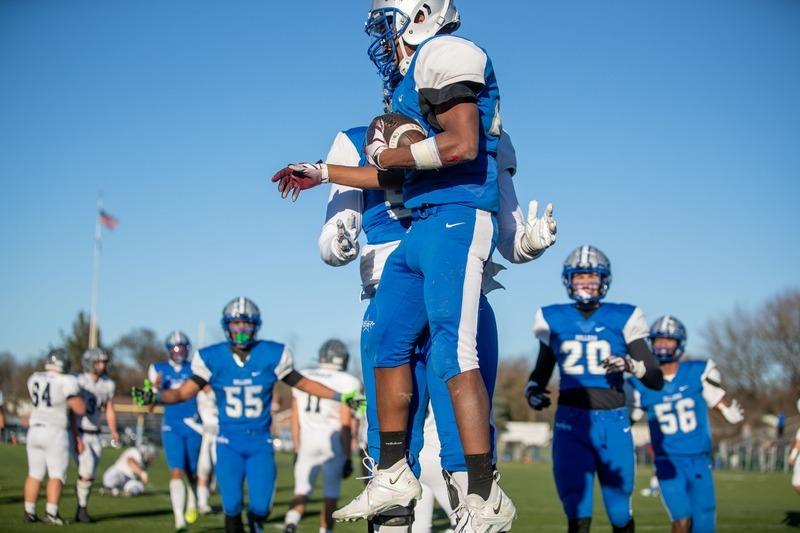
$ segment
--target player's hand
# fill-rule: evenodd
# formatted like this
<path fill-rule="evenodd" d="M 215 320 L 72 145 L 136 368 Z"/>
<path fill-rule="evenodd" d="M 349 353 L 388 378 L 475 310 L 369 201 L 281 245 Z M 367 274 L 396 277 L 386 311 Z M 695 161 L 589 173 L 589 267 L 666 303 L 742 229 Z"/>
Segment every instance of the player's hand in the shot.
<path fill-rule="evenodd" d="M 643 362 L 633 359 L 630 357 L 616 356 L 612 355 L 602 361 L 602 367 L 606 369 L 606 373 L 623 372 L 627 372 L 638 378 L 642 378 L 646 372 L 646 368 Z"/>
<path fill-rule="evenodd" d="M 157 404 L 159 399 L 159 393 L 153 388 L 153 384 L 146 378 L 143 388 L 131 387 L 131 393 L 134 403 L 139 406 L 149 406 Z"/>
<path fill-rule="evenodd" d="M 340 259 L 349 262 L 355 258 L 359 252 L 359 246 L 356 235 L 356 224 L 355 215 L 351 215 L 346 226 L 341 220 L 337 220 L 337 237 L 333 240 L 334 254 Z"/>
<path fill-rule="evenodd" d="M 367 160 L 368 164 L 377 168 L 383 171 L 388 170 L 380 165 L 380 154 L 389 147 L 384 135 L 384 123 L 382 119 L 376 119 L 374 122 L 374 131 L 372 139 L 367 139 L 367 144 L 364 149 L 367 156 Z"/>
<path fill-rule="evenodd" d="M 538 217 L 538 200 L 532 200 L 529 204 L 528 215 L 522 240 L 522 245 L 526 252 L 527 252 L 536 258 L 556 242 L 557 225 L 556 221 L 553 217 L 553 207 L 552 203 L 548 203 L 542 217 Z"/>
<path fill-rule="evenodd" d="M 354 470 L 353 467 L 352 457 L 347 457 L 343 465 L 342 476 L 343 479 L 348 479 L 352 475 Z"/>
<path fill-rule="evenodd" d="M 316 186 L 329 181 L 327 164 L 320 161 L 316 163 L 303 162 L 290 164 L 276 173 L 271 180 L 278 183 L 278 188 L 282 198 L 286 198 L 291 192 L 293 202 L 297 200 L 301 191 L 312 188 Z"/>
<path fill-rule="evenodd" d="M 84 452 L 85 448 L 85 445 L 82 438 L 80 436 L 76 436 L 75 441 L 75 446 L 77 454 L 80 455 Z"/>
<path fill-rule="evenodd" d="M 744 419 L 744 414 L 743 410 L 737 400 L 734 399 L 729 405 L 720 404 L 719 409 L 726 421 L 731 424 L 736 424 L 742 422 Z"/>
<path fill-rule="evenodd" d="M 362 414 L 366 412 L 366 397 L 357 390 L 353 390 L 349 392 L 341 394 L 340 398 L 340 402 L 348 405 L 352 409 Z"/>
<path fill-rule="evenodd" d="M 116 448 L 120 447 L 120 437 L 117 431 L 111 433 L 110 443 L 111 447 Z"/>
<path fill-rule="evenodd" d="M 550 406 L 551 405 L 551 401 L 549 397 L 549 391 L 539 385 L 535 381 L 531 380 L 527 383 L 524 393 L 530 407 L 535 410 L 540 411 Z"/>
<path fill-rule="evenodd" d="M 146 471 L 142 471 L 139 476 L 142 483 L 146 485 L 147 484 L 149 483 L 149 475 Z"/>

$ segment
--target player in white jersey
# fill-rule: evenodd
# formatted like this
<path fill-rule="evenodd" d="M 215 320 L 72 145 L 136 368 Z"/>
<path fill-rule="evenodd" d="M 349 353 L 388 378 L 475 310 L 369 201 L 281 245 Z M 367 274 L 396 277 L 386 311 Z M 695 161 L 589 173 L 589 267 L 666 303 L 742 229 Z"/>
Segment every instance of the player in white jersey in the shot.
<path fill-rule="evenodd" d="M 106 470 L 103 475 L 103 489 L 110 491 L 112 495 L 138 496 L 144 492 L 144 488 L 150 479 L 147 469 L 154 459 L 157 452 L 152 445 L 147 444 L 137 447 L 133 447 L 124 451 L 113 465 Z"/>
<path fill-rule="evenodd" d="M 4 411 L 3 407 L 4 399 L 2 391 L 0 391 L 0 436 L 1 436 L 5 426 L 5 418 Z"/>
<path fill-rule="evenodd" d="M 112 446 L 118 445 L 119 437 L 113 399 L 115 392 L 115 382 L 106 374 L 110 358 L 102 349 L 94 348 L 85 351 L 82 358 L 82 366 L 83 372 L 77 375 L 77 380 L 80 387 L 80 394 L 86 406 L 86 413 L 76 421 L 77 433 L 75 441 L 75 450 L 78 466 L 78 480 L 76 485 L 77 507 L 75 519 L 77 522 L 88 523 L 94 522 L 87 510 L 88 501 L 96 471 L 99 464 L 102 447 L 100 435 L 101 431 L 101 419 L 104 412 L 110 430 Z"/>
<path fill-rule="evenodd" d="M 27 438 L 28 475 L 24 487 L 24 517 L 27 522 L 37 522 L 36 504 L 41 482 L 47 472 L 48 476 L 46 513 L 43 522 L 53 525 L 64 525 L 65 521 L 59 516 L 58 509 L 69 460 L 68 410 L 79 416 L 85 414 L 85 405 L 79 394 L 80 390 L 77 381 L 74 376 L 68 374 L 70 363 L 69 355 L 61 348 L 52 350 L 45 361 L 45 371 L 39 371 L 30 376 L 27 385 L 33 407 L 30 417 Z"/>
<path fill-rule="evenodd" d="M 194 418 L 184 418 L 185 424 L 202 435 L 202 439 L 197 464 L 197 499 L 198 511 L 202 514 L 209 514 L 212 510 L 209 504 L 210 484 L 213 470 L 216 464 L 216 441 L 219 430 L 218 412 L 215 396 L 212 387 L 208 385 L 196 394 L 197 408 L 201 423 L 199 425 Z"/>
<path fill-rule="evenodd" d="M 318 476 L 322 472 L 324 505 L 320 514 L 320 533 L 331 533 L 333 529 L 332 513 L 336 509 L 342 479 L 351 476 L 353 469 L 351 456 L 353 417 L 348 407 L 335 401 L 322 399 L 308 394 L 293 388 L 292 415 L 292 434 L 295 445 L 296 459 L 294 471 L 295 486 L 293 498 L 285 518 L 284 533 L 295 533 Z M 349 354 L 346 347 L 340 340 L 332 339 L 325 342 L 319 350 L 319 368 L 300 371 L 305 377 L 324 384 L 335 391 L 343 392 L 362 389 L 360 381 L 345 371 L 349 360 Z"/>

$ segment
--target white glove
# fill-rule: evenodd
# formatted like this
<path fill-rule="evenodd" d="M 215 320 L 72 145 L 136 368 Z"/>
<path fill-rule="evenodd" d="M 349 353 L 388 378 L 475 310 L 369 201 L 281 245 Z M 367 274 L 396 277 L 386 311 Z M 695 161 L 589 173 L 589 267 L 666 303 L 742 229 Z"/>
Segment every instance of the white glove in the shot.
<path fill-rule="evenodd" d="M 734 399 L 731 404 L 727 406 L 721 403 L 719 405 L 719 409 L 721 413 L 728 423 L 733 424 L 741 423 L 744 419 L 744 414 L 742 409 L 738 401 Z"/>
<path fill-rule="evenodd" d="M 149 483 L 149 476 L 147 472 L 146 471 L 142 471 L 139 476 L 141 480 L 145 485 Z"/>
<path fill-rule="evenodd" d="M 538 218 L 538 200 L 532 200 L 529 205 L 527 222 L 525 224 L 525 229 L 521 244 L 525 252 L 535 257 L 541 255 L 545 250 L 556 242 L 557 223 L 553 216 L 553 207 L 552 203 L 548 203 L 542 217 Z"/>
<path fill-rule="evenodd" d="M 643 362 L 628 357 L 616 356 L 613 355 L 603 360 L 602 365 L 606 370 L 607 373 L 618 372 L 627 372 L 638 378 L 642 378 L 646 372 L 646 368 Z"/>
<path fill-rule="evenodd" d="M 386 170 L 386 168 L 382 167 L 379 161 L 381 153 L 388 148 L 388 144 L 384 136 L 384 127 L 383 120 L 376 120 L 373 136 L 371 139 L 367 139 L 368 143 L 365 148 L 365 152 L 367 156 L 367 160 L 368 164 L 377 168 L 380 170 Z"/>
<path fill-rule="evenodd" d="M 359 254 L 359 245 L 356 236 L 356 226 L 355 215 L 351 215 L 347 223 L 347 228 L 341 220 L 337 220 L 337 236 L 332 242 L 332 250 L 335 256 L 344 262 L 348 262 L 354 259 Z"/>

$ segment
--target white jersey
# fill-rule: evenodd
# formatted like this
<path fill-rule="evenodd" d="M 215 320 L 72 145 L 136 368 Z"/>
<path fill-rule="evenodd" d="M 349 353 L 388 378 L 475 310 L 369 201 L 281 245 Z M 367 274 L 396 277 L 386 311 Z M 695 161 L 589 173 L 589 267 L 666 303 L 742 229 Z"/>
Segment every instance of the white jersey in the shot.
<path fill-rule="evenodd" d="M 335 400 L 325 399 L 310 395 L 293 387 L 292 391 L 293 397 L 296 401 L 301 435 L 301 442 L 317 441 L 341 430 L 341 404 Z M 344 393 L 361 389 L 361 383 L 357 378 L 345 372 L 327 368 L 314 368 L 300 371 L 303 376 L 323 384 L 337 392 Z"/>
<path fill-rule="evenodd" d="M 115 393 L 115 382 L 109 377 L 104 375 L 99 377 L 95 382 L 92 374 L 84 372 L 75 376 L 80 387 L 80 395 L 84 401 L 86 406 L 86 413 L 80 417 L 79 429 L 89 432 L 96 432 L 100 430 L 101 424 L 101 417 L 106 408 L 107 403 L 112 399 Z"/>
<path fill-rule="evenodd" d="M 2 391 L 0 391 L 0 407 L 4 407 L 3 406 L 4 399 Z"/>
<path fill-rule="evenodd" d="M 48 371 L 38 371 L 31 375 L 27 383 L 28 390 L 33 404 L 33 408 L 30 418 L 30 426 L 47 426 L 65 429 L 68 427 L 67 407 L 67 400 L 72 397 L 80 395 L 80 388 L 75 376 Z"/>
<path fill-rule="evenodd" d="M 500 192 L 500 210 L 497 217 L 499 230 L 497 249 L 505 259 L 513 263 L 525 263 L 536 258 L 524 251 L 521 244 L 525 229 L 525 220 L 517 199 L 512 177 L 516 172 L 517 164 L 515 151 L 509 135 L 504 131 L 498 145 L 498 185 Z M 361 195 L 345 194 L 351 187 L 332 184 L 328 204 L 328 217 L 319 238 L 318 244 L 322 260 L 331 266 L 340 266 L 352 260 L 336 256 L 331 243 L 338 235 L 337 222 L 341 221 L 357 238 L 361 230 L 362 214 L 364 207 Z M 362 299 L 371 298 L 377 288 L 386 261 L 400 241 L 364 246 L 361 250 L 360 270 L 362 282 Z M 358 166 L 362 147 L 355 147 L 345 134 L 341 133 L 337 136 L 325 162 L 349 166 Z M 486 294 L 492 290 L 503 287 L 493 277 L 506 268 L 489 260 L 484 269 L 482 292 Z"/>
<path fill-rule="evenodd" d="M 200 390 L 197 395 L 197 406 L 199 415 L 202 421 L 203 426 L 207 428 L 215 428 L 219 426 L 217 406 L 214 391 L 207 392 L 204 390 Z"/>
<path fill-rule="evenodd" d="M 144 461 L 141 453 L 138 448 L 132 447 L 124 451 L 117 460 L 110 468 L 128 478 L 135 478 L 135 474 L 128 463 L 128 459 L 132 459 L 140 468 L 144 469 L 145 467 Z"/>

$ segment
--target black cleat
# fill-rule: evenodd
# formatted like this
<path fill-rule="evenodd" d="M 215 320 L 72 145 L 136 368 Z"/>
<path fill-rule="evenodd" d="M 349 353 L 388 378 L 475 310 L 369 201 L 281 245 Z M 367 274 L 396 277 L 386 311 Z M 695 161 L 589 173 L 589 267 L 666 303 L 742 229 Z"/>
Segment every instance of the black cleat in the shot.
<path fill-rule="evenodd" d="M 24 512 L 24 521 L 27 523 L 34 523 L 39 522 L 39 518 L 38 517 L 35 513 L 33 514 L 26 512 Z"/>
<path fill-rule="evenodd" d="M 283 531 L 285 533 L 296 533 L 297 531 L 297 525 L 293 524 L 286 524 Z"/>
<path fill-rule="evenodd" d="M 75 521 L 81 523 L 93 523 L 94 519 L 90 516 L 86 507 L 78 507 L 75 517 Z"/>
<path fill-rule="evenodd" d="M 56 526 L 63 526 L 69 523 L 63 519 L 58 515 L 45 514 L 45 515 L 42 521 L 44 524 Z"/>

